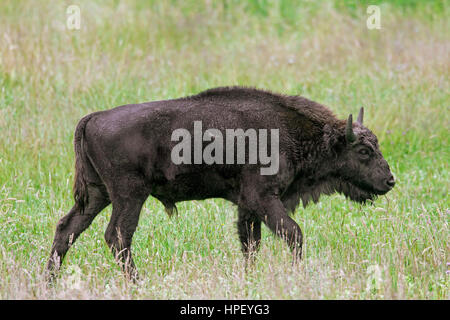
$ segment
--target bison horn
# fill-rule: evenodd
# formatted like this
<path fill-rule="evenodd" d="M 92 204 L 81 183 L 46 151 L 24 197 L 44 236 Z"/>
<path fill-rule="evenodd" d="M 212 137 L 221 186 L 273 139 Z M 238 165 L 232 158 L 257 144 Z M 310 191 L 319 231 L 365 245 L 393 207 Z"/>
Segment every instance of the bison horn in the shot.
<path fill-rule="evenodd" d="M 353 123 L 352 114 L 350 114 L 347 121 L 346 130 L 346 138 L 347 142 L 351 143 L 355 141 L 356 139 L 356 137 L 353 131 L 352 124 Z"/>
<path fill-rule="evenodd" d="M 361 125 L 363 124 L 364 110 L 363 106 L 362 108 L 361 106 L 357 120 L 357 122 Z"/>

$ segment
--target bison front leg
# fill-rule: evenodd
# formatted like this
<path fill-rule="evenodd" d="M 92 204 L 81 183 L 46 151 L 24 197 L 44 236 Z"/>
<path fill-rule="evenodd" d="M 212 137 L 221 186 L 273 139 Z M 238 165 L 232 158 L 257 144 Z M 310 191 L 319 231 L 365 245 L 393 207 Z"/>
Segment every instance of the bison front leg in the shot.
<path fill-rule="evenodd" d="M 261 196 L 248 194 L 243 201 L 245 202 L 249 209 L 257 213 L 258 218 L 266 224 L 271 231 L 286 241 L 293 252 L 295 260 L 300 259 L 302 252 L 302 231 L 296 222 L 288 216 L 286 209 L 280 199 L 275 196 Z"/>
<path fill-rule="evenodd" d="M 272 232 L 279 236 L 286 241 L 293 252 L 295 261 L 300 259 L 302 252 L 302 231 L 296 222 L 290 217 L 288 215 L 281 201 L 277 198 L 271 198 L 262 201 L 259 212 L 261 220 L 262 219 Z"/>
<path fill-rule="evenodd" d="M 241 242 L 242 251 L 246 260 L 253 257 L 255 252 L 259 249 L 261 238 L 261 221 L 256 214 L 250 211 L 240 207 L 238 209 L 238 224 L 237 222 L 239 238 Z"/>

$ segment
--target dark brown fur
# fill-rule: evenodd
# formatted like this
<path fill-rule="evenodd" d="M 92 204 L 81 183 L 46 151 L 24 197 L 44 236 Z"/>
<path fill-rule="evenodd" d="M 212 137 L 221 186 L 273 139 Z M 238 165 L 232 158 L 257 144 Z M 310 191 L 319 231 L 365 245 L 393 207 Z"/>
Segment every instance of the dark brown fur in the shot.
<path fill-rule="evenodd" d="M 300 201 L 306 206 L 309 201 L 318 201 L 321 194 L 341 193 L 355 201 L 364 202 L 389 191 L 395 184 L 388 165 L 381 154 L 376 136 L 362 124 L 362 113 L 357 122 L 338 120 L 328 108 L 302 97 L 281 95 L 251 88 L 226 87 L 207 90 L 197 95 L 178 99 L 123 106 L 88 115 L 79 122 L 75 132 L 75 177 L 74 190 L 75 206 L 58 223 L 48 266 L 51 275 L 58 269 L 69 247 L 103 208 L 112 203 L 113 213 L 105 234 L 106 241 L 128 275 L 134 277 L 136 273 L 131 256 L 131 242 L 143 203 L 150 194 L 161 201 L 169 214 L 176 212 L 175 202 L 219 197 L 227 199 L 238 205 L 238 232 L 244 254 L 248 257 L 260 245 L 262 221 L 275 233 L 284 238 L 297 256 L 301 256 L 302 234 L 300 227 L 287 213 L 294 211 Z M 229 129 L 279 129 L 280 147 L 280 166 L 277 174 L 268 176 L 260 175 L 261 164 L 224 165 L 216 164 L 176 165 L 170 161 L 170 152 L 175 143 L 171 141 L 171 133 L 178 128 L 192 129 L 193 121 L 202 120 L 204 128 Z"/>

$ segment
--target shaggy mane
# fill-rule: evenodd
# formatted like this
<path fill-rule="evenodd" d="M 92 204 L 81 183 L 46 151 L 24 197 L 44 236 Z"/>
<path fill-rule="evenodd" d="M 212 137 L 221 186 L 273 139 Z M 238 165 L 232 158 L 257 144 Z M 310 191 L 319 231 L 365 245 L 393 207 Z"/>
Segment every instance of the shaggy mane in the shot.
<path fill-rule="evenodd" d="M 223 101 L 227 101 L 245 98 L 255 100 L 260 100 L 263 102 L 275 104 L 295 111 L 299 114 L 304 116 L 312 121 L 324 124 L 328 124 L 335 123 L 339 121 L 330 109 L 323 105 L 298 95 L 286 95 L 272 92 L 268 90 L 257 89 L 253 87 L 231 86 L 224 87 L 221 87 L 209 89 L 194 95 L 185 98 L 185 99 L 200 100 L 219 99 Z"/>

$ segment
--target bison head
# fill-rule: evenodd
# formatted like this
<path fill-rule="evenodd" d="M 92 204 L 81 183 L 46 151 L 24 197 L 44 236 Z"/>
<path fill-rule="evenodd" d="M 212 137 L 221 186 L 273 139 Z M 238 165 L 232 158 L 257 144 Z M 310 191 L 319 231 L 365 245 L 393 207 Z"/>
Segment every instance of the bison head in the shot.
<path fill-rule="evenodd" d="M 364 111 L 362 107 L 356 123 L 353 124 L 352 115 L 349 116 L 345 128 L 344 138 L 341 139 L 341 146 L 334 163 L 336 178 L 337 182 L 336 189 L 354 201 L 363 202 L 374 199 L 377 195 L 383 195 L 392 189 L 395 185 L 395 181 L 388 164 L 384 158 L 379 148 L 377 137 L 367 128 L 363 126 L 363 115 Z"/>

